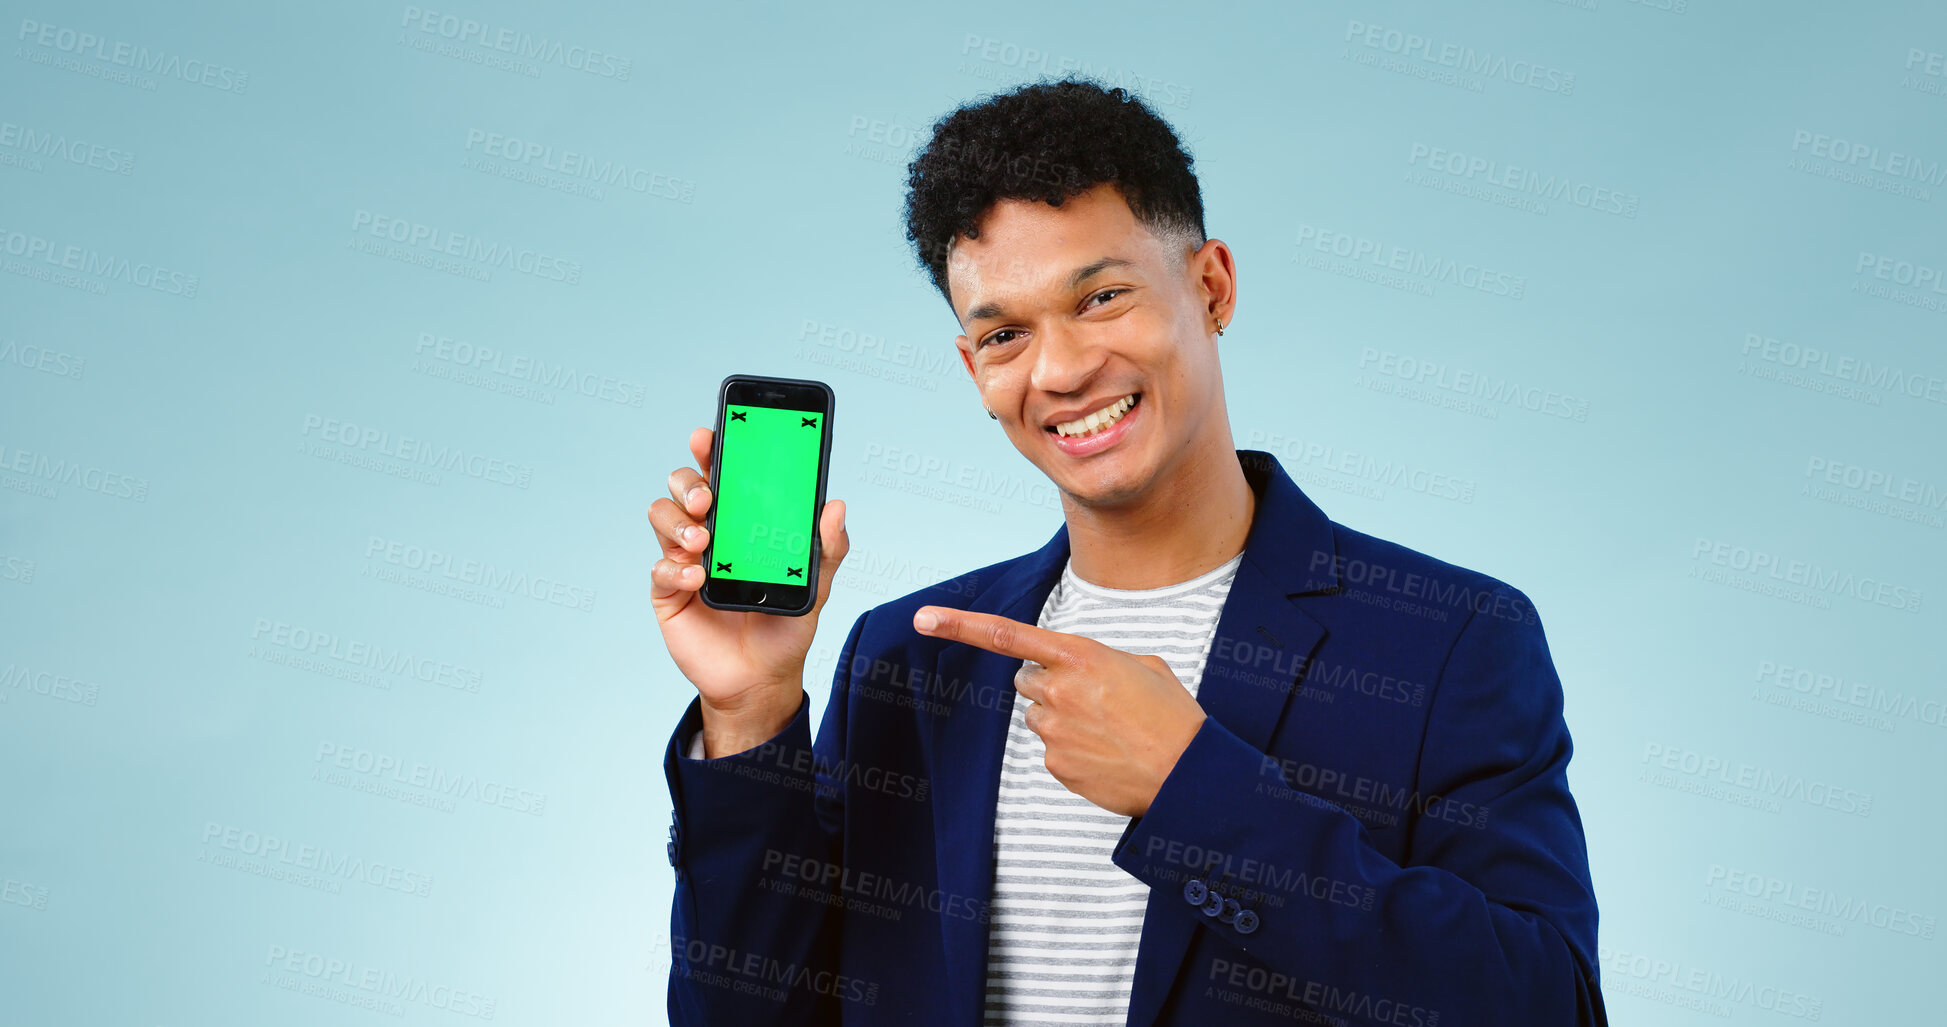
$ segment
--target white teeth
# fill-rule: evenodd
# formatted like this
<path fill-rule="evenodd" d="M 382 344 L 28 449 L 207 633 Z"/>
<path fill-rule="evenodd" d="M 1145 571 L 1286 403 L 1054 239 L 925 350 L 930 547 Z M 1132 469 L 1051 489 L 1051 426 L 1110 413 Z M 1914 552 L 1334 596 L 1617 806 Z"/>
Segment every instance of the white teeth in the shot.
<path fill-rule="evenodd" d="M 1057 425 L 1056 430 L 1058 434 L 1070 437 L 1089 434 L 1113 424 L 1135 403 L 1135 396 L 1131 394 L 1104 408 L 1079 419 Z"/>

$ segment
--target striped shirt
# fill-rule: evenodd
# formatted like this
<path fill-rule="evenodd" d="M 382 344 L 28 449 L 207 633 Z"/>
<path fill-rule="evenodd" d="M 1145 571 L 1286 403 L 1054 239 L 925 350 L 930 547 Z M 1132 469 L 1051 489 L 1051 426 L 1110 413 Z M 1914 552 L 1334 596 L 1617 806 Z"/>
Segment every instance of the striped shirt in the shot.
<path fill-rule="evenodd" d="M 1016 695 L 1002 766 L 995 829 L 995 885 L 991 903 L 984 1023 L 988 1025 L 1124 1025 L 1150 886 L 1112 863 L 1113 848 L 1132 818 L 1108 812 L 1066 789 L 1045 769 L 1045 744 L 1025 723 L 1026 700 Z M 1038 623 L 1049 630 L 1082 635 L 1127 652 L 1161 656 L 1192 695 L 1196 693 L 1223 606 L 1242 558 L 1242 554 L 1187 582 L 1145 590 L 1114 590 L 1082 581 L 1068 566 L 1044 605 Z"/>

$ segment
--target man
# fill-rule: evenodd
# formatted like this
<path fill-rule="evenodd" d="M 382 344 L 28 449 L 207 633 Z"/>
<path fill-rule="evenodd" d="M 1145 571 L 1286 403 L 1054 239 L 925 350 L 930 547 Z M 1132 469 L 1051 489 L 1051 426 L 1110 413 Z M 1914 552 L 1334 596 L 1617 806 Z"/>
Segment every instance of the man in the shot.
<path fill-rule="evenodd" d="M 1267 454 L 1233 449 L 1217 355 L 1238 300 L 1234 255 L 1206 234 L 1192 162 L 1166 124 L 1124 91 L 1067 81 L 1030 85 L 948 115 L 909 170 L 908 235 L 963 330 L 955 343 L 991 417 L 1062 493 L 1065 523 L 1042 548 L 886 603 L 859 617 L 846 640 L 815 744 L 801 674 L 817 620 L 715 610 L 700 603 L 710 431 L 692 433 L 696 467 L 678 469 L 648 514 L 664 551 L 652 572 L 657 620 L 676 664 L 697 687 L 664 757 L 675 810 L 668 856 L 677 870 L 669 1015 L 678 1024 L 1261 1024 L 1303 1022 L 1439 1026 L 1606 1024 L 1595 962 L 1597 916 L 1581 824 L 1564 776 L 1571 749 L 1558 682 L 1533 605 L 1512 586 L 1330 522 Z M 848 546 L 841 500 L 821 511 L 820 610 Z"/>

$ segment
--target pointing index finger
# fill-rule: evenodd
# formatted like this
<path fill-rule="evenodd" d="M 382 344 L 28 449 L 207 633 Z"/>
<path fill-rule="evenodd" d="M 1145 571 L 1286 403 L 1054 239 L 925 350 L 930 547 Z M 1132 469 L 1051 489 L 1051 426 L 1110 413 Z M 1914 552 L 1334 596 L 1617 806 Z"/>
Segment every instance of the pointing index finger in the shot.
<path fill-rule="evenodd" d="M 935 606 L 923 606 L 914 615 L 914 627 L 922 633 L 965 643 L 997 653 L 1032 661 L 1046 667 L 1072 664 L 1078 656 L 1074 646 L 1076 636 L 1052 631 L 996 615 Z"/>

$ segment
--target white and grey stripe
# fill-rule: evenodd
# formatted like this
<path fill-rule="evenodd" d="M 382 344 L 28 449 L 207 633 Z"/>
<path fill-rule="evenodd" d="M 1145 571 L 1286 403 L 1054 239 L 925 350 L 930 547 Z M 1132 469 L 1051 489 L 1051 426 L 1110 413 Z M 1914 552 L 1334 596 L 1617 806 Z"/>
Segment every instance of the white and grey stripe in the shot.
<path fill-rule="evenodd" d="M 1043 740 L 1024 724 L 1026 701 L 1017 696 L 1007 738 L 996 811 L 994 892 L 991 906 L 984 1024 L 1011 1027 L 1082 1024 L 1119 1026 L 1125 1023 L 1149 886 L 1112 863 L 1113 848 L 1131 819 L 1105 810 L 1070 792 L 1046 771 Z M 1069 566 L 1044 604 L 1038 623 L 1046 629 L 1088 636 L 1120 650 L 1162 657 L 1192 694 L 1196 693 L 1223 605 L 1242 559 L 1242 554 L 1192 580 L 1148 590 L 1110 590 L 1081 580 Z"/>

